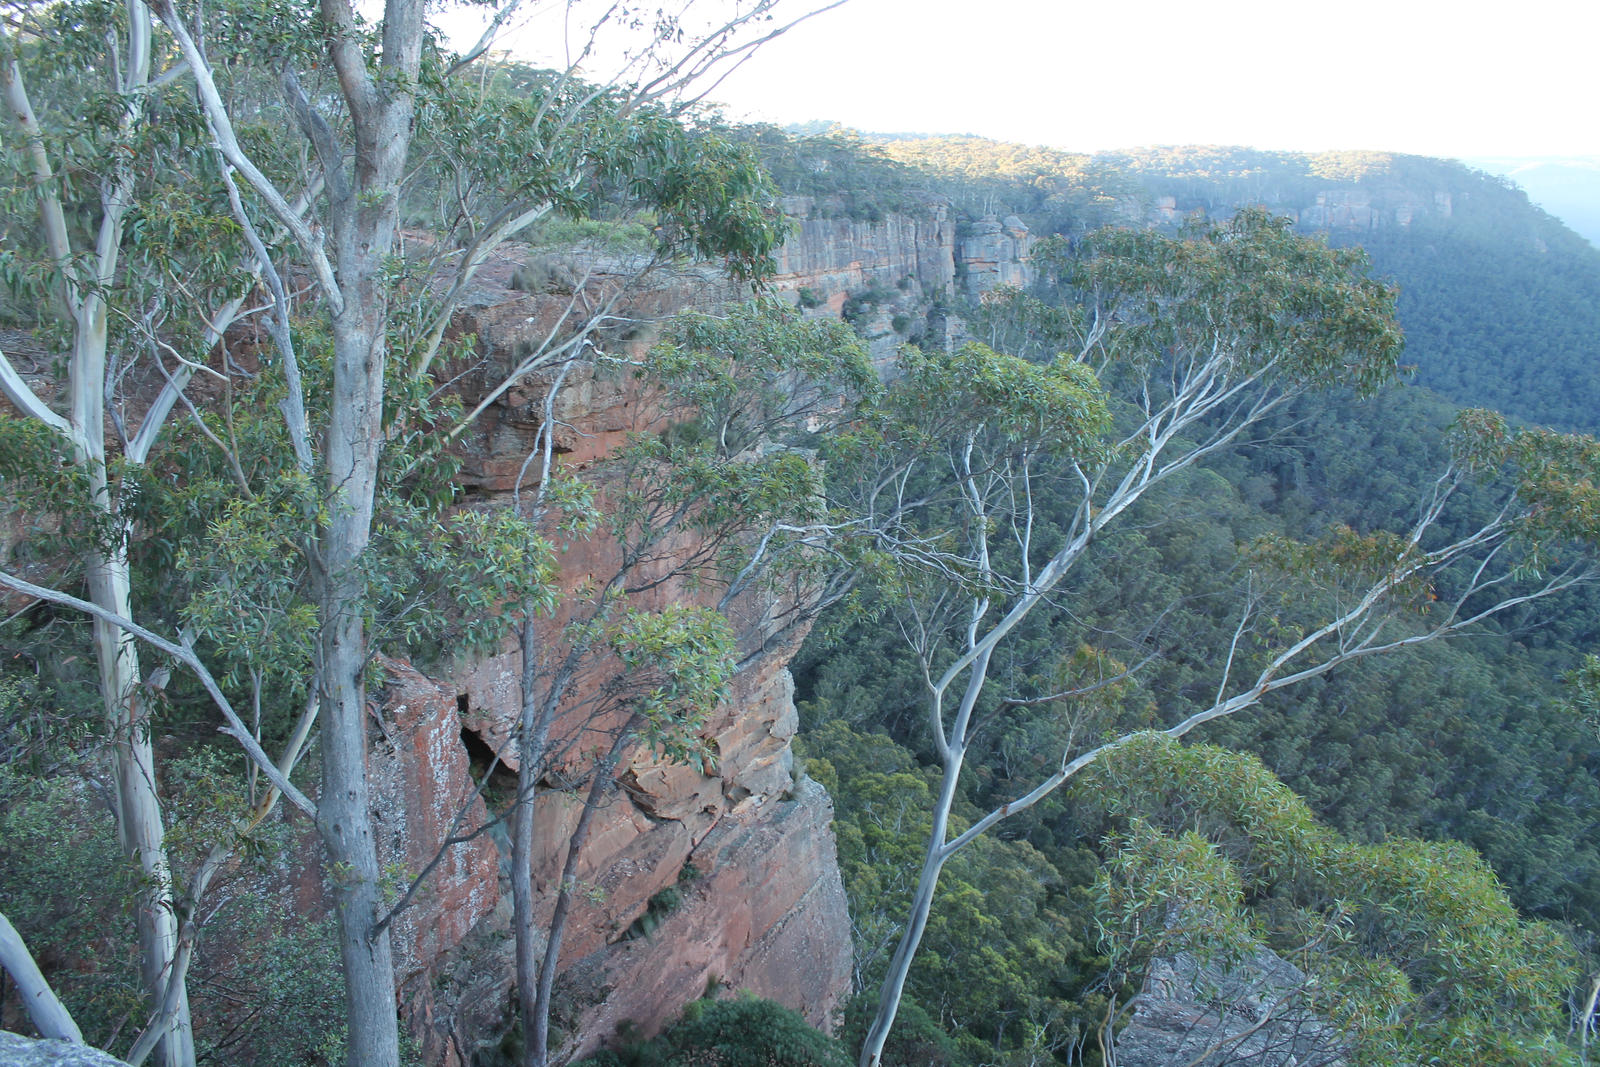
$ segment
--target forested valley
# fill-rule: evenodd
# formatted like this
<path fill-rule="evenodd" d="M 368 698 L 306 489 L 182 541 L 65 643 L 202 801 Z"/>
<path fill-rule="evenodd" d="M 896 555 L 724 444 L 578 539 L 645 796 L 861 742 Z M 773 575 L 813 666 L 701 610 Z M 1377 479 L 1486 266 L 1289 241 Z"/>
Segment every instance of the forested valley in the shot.
<path fill-rule="evenodd" d="M 658 25 L 647 77 L 613 84 L 447 50 L 423 27 L 420 0 L 390 0 L 378 30 L 333 0 L 317 20 L 291 6 L 28 4 L 0 32 L 6 104 L 0 215 L 0 584 L 0 1027 L 89 1042 L 133 1063 L 738 1065 L 1579 1064 L 1594 1062 L 1600 914 L 1600 591 L 1600 254 L 1501 181 L 1445 161 L 1372 153 L 1297 155 L 1196 147 L 1081 156 L 983 141 L 730 125 L 672 94 L 731 58 L 771 3 L 700 39 Z M 823 811 L 830 793 L 847 924 L 836 1005 L 793 944 L 749 980 L 807 1015 L 740 993 L 731 954 L 655 974 L 683 1016 L 663 1028 L 605 1014 L 686 915 L 762 940 L 722 861 L 799 811 Z M 950 265 L 837 289 L 778 270 L 807 224 L 836 223 L 884 242 L 927 221 Z M 1179 986 L 1197 1013 L 1164 1053 L 1150 1007 Z M 381 781 L 412 746 L 439 780 Z"/>
<path fill-rule="evenodd" d="M 1411 872 L 1398 879 L 1501 886 L 1522 916 L 1552 924 L 1584 961 L 1568 975 L 1592 974 L 1600 855 L 1593 844 L 1600 804 L 1597 736 L 1588 696 L 1599 601 L 1582 589 L 1547 607 L 1511 612 L 1472 637 L 1349 664 L 1195 731 L 1190 746 L 1143 767 L 1104 768 L 1042 804 L 950 864 L 909 986 L 896 1063 L 1095 1062 L 1108 1043 L 1101 1031 L 1142 981 L 1141 967 L 1192 934 L 1170 929 L 1146 943 L 1105 918 L 1130 853 L 1195 832 L 1234 872 L 1253 937 L 1299 948 L 1308 971 L 1391 965 L 1428 984 L 1453 967 L 1404 961 L 1406 945 L 1440 944 L 1444 909 L 1399 914 L 1398 884 L 1283 869 L 1267 853 L 1287 834 L 1306 834 Z M 867 146 L 848 133 L 811 130 L 815 153 L 857 151 L 866 156 L 795 178 L 813 196 L 837 172 L 836 211 L 895 211 L 918 189 L 948 197 L 962 219 L 1015 211 L 1037 232 L 1087 242 L 1098 227 L 1138 221 L 1177 228 L 1192 211 L 1224 216 L 1246 203 L 1287 211 L 1342 193 L 1387 206 L 1451 195 L 1453 215 L 1300 226 L 1367 253 L 1373 275 L 1396 282 L 1406 343 L 1402 381 L 1363 398 L 1347 388 L 1305 393 L 1144 502 L 1063 588 L 1057 610 L 1013 650 L 956 805 L 959 826 L 1024 793 L 1074 745 L 1069 732 L 1166 726 L 1212 703 L 1241 608 L 1258 579 L 1246 547 L 1265 539 L 1409 529 L 1447 461 L 1451 428 L 1464 406 L 1498 407 L 1521 421 L 1590 433 L 1595 428 L 1600 254 L 1499 180 L 1444 161 L 1368 153 L 1298 157 L 1229 149 L 1164 149 L 1090 158 L 963 138 L 893 139 Z M 808 768 L 834 791 L 865 988 L 882 972 L 920 862 L 940 760 L 922 706 L 927 682 L 893 603 L 874 600 L 862 621 L 818 629 L 796 661 Z M 1503 1048 L 1444 986 L 1411 986 L 1430 1023 L 1398 1011 L 1372 1033 L 1363 1062 L 1559 1062 L 1561 1052 Z M 1048 352 L 1021 339 L 1015 306 L 994 298 L 972 311 L 975 334 L 1008 351 Z M 1005 701 L 1050 690 L 1086 690 L 1110 676 L 1116 685 L 1043 705 Z M 1327 939 L 1306 930 L 1307 915 L 1349 924 Z M 1466 504 L 1459 524 L 1495 505 L 1480 497 Z M 1468 844 L 1494 872 L 1489 876 L 1450 841 Z M 1581 1006 L 1584 979 L 1557 1000 Z M 1397 1051 L 1418 1037 L 1430 1053 Z"/>

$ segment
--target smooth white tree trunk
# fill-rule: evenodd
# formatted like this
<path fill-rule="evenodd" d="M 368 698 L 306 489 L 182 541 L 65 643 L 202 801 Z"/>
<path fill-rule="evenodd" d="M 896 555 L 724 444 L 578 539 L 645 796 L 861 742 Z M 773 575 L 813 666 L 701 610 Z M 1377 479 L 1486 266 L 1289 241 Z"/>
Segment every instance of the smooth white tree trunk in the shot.
<path fill-rule="evenodd" d="M 178 924 L 151 738 L 150 706 L 143 689 L 135 639 L 114 625 L 95 618 L 93 632 L 103 705 L 112 751 L 120 842 L 126 855 L 139 865 L 142 877 L 135 914 L 140 950 L 141 977 L 155 1016 L 169 1002 L 174 1006 L 170 1018 L 153 1020 L 167 1032 L 157 1049 L 158 1061 L 173 1067 L 185 1067 L 195 1062 L 189 1004 L 182 977 L 172 970 L 178 947 Z M 88 582 L 91 602 L 126 618 L 132 618 L 128 564 L 125 549 L 88 560 Z M 168 988 L 169 979 L 178 981 L 176 993 Z"/>
<path fill-rule="evenodd" d="M 365 679 L 369 651 L 364 622 L 365 589 L 359 567 L 370 538 L 381 436 L 385 337 L 383 317 L 356 291 L 347 290 L 343 313 L 334 317 L 334 379 L 326 452 L 330 520 L 314 550 L 322 627 L 319 640 L 320 670 L 323 683 L 321 747 L 323 779 L 317 820 L 340 927 L 340 946 L 346 984 L 348 1027 L 347 1063 L 354 1067 L 396 1067 L 399 1061 L 396 988 L 389 928 L 378 924 L 386 909 L 373 826 L 367 774 L 367 699 Z M 388 247 L 376 248 L 379 259 Z"/>
<path fill-rule="evenodd" d="M 911 911 L 881 988 L 877 1012 L 866 1036 L 860 1056 L 861 1067 L 878 1067 L 886 1041 L 894 1023 L 909 971 L 925 931 L 942 869 L 950 856 L 945 847 L 950 816 L 965 750 L 952 753 L 946 762 L 925 855 L 925 859 L 911 903 Z"/>
<path fill-rule="evenodd" d="M 108 482 L 105 422 L 107 417 L 108 293 L 116 279 L 126 216 L 132 206 L 133 178 L 128 167 L 117 165 L 101 177 L 99 213 L 91 238 L 76 250 L 55 179 L 50 145 L 30 99 L 14 50 L 0 71 L 0 81 L 8 111 L 26 149 L 29 169 L 37 190 L 40 238 L 59 272 L 52 303 L 72 325 L 66 417 L 44 405 L 0 353 L 0 387 L 21 412 L 61 433 L 89 484 L 93 505 L 105 516 L 107 542 L 84 559 L 90 602 L 121 618 L 132 619 L 126 528 L 116 514 L 115 487 Z M 157 1050 L 163 1067 L 193 1067 L 194 1056 L 187 997 L 180 975 L 173 986 L 177 925 L 150 732 L 150 709 L 143 697 L 139 658 L 132 637 L 117 626 L 96 617 L 93 630 L 103 716 L 111 749 L 120 842 L 128 857 L 138 863 L 144 880 L 136 906 L 141 972 L 155 1026 L 166 1032 Z M 127 0 L 127 31 L 111 63 L 128 106 L 119 121 L 119 134 L 131 138 L 144 117 L 144 93 L 149 83 L 152 23 L 142 0 Z M 142 462 L 143 454 L 126 457 L 132 465 Z"/>
<path fill-rule="evenodd" d="M 0 912 L 0 966 L 11 976 L 31 1022 L 42 1037 L 83 1044 L 83 1037 L 76 1023 L 44 978 L 22 938 L 4 914 Z"/>

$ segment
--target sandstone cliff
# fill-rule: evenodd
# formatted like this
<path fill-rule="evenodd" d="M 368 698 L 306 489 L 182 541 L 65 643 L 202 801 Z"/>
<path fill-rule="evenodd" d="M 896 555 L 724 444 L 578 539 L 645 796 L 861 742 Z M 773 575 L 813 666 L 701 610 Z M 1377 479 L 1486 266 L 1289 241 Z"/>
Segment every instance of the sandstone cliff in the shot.
<path fill-rule="evenodd" d="M 1310 191 L 1274 189 L 1260 189 L 1248 194 L 1189 197 L 1161 194 L 1144 199 L 1120 198 L 1116 213 L 1127 223 L 1167 227 L 1180 225 L 1189 214 L 1200 210 L 1213 215 L 1229 212 L 1244 204 L 1261 204 L 1291 219 L 1303 229 L 1359 236 L 1409 229 L 1423 220 L 1446 220 L 1453 217 L 1459 193 L 1446 189 L 1424 190 L 1398 184 L 1390 185 L 1349 185 L 1331 186 Z"/>
<path fill-rule="evenodd" d="M 873 287 L 898 287 L 906 278 L 915 283 L 917 293 L 950 292 L 955 278 L 955 225 L 949 216 L 949 202 L 931 196 L 919 214 L 891 215 L 876 221 L 818 215 L 812 197 L 786 197 L 781 205 L 795 229 L 778 253 L 775 285 L 782 290 L 810 289 L 833 314 L 840 314 L 848 294 Z"/>
<path fill-rule="evenodd" d="M 1018 216 L 988 217 L 959 228 L 945 199 L 928 195 L 919 211 L 870 219 L 853 219 L 807 196 L 790 196 L 781 203 L 794 229 L 778 254 L 774 288 L 809 314 L 846 317 L 866 342 L 875 364 L 886 372 L 901 344 L 909 342 L 946 348 L 965 339 L 963 323 L 942 308 L 950 297 L 977 299 L 998 286 L 1026 286 L 1031 280 L 1029 260 L 1035 238 Z"/>
<path fill-rule="evenodd" d="M 590 1052 L 627 1022 L 637 1033 L 652 1034 L 708 989 L 744 990 L 782 1002 L 824 1028 L 850 987 L 851 961 L 849 923 L 831 832 L 832 804 L 822 787 L 794 773 L 790 743 L 798 723 L 787 664 L 805 635 L 802 627 L 781 628 L 769 596 L 737 599 L 730 608 L 741 664 L 729 697 L 702 731 L 719 757 L 711 774 L 659 760 L 642 745 L 625 757 L 596 817 L 578 875 L 580 888 L 564 941 L 553 1032 L 564 1056 Z M 372 750 L 376 828 L 386 862 L 421 871 L 450 840 L 424 891 L 396 922 L 397 965 L 408 1026 L 428 1064 L 465 1065 L 499 1039 L 509 1022 L 514 949 L 510 932 L 509 841 L 502 827 L 471 835 L 490 813 L 473 789 L 489 773 L 491 802 L 504 809 L 516 763 L 515 726 L 520 706 L 519 652 L 512 648 L 429 677 L 405 662 L 389 662 L 381 706 L 374 708 Z M 650 425 L 657 415 L 624 371 L 606 368 L 605 356 L 642 357 L 652 332 L 645 322 L 684 307 L 713 305 L 735 294 L 717 274 L 695 270 L 656 280 L 618 308 L 618 320 L 635 324 L 600 337 L 589 358 L 569 368 L 553 411 L 560 464 L 605 488 L 608 455 L 633 430 Z M 477 341 L 472 355 L 450 371 L 469 403 L 513 366 L 567 308 L 571 293 L 529 294 L 512 287 L 520 253 L 515 248 L 485 269 L 456 326 Z M 545 415 L 552 375 L 534 375 L 493 402 L 461 445 L 462 477 L 475 507 L 504 507 L 515 486 L 532 487 L 523 464 Z M 556 769 L 539 802 L 534 886 L 547 916 L 580 800 L 558 788 Z M 570 592 L 605 569 L 613 546 L 597 535 L 563 554 L 560 581 Z M 652 592 L 640 606 L 707 602 L 715 593 L 678 579 Z M 325 910 L 320 884 L 299 886 L 302 910 Z M 622 281 L 621 264 L 615 274 L 601 268 L 588 279 L 596 294 Z"/>
<path fill-rule="evenodd" d="M 1017 215 L 1008 215 L 1003 221 L 990 215 L 972 224 L 969 235 L 960 244 L 960 258 L 966 269 L 966 288 L 969 295 L 978 296 L 1000 286 L 1024 287 L 1029 281 L 1027 266 L 1033 241 L 1028 226 Z"/>

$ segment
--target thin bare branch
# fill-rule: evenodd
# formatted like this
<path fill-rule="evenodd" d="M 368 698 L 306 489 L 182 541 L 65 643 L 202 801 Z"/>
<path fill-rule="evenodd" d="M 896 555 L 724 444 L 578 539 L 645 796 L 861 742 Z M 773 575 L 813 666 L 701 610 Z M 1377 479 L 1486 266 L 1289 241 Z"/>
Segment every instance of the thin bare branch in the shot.
<path fill-rule="evenodd" d="M 63 592 L 35 585 L 5 571 L 0 571 L 0 584 L 39 599 L 69 607 L 116 626 L 185 664 L 199 679 L 226 721 L 219 731 L 235 739 L 267 778 L 299 809 L 314 819 L 317 813 L 316 805 L 284 776 L 261 747 L 235 710 L 206 666 L 190 646 L 177 644 L 111 611 Z"/>

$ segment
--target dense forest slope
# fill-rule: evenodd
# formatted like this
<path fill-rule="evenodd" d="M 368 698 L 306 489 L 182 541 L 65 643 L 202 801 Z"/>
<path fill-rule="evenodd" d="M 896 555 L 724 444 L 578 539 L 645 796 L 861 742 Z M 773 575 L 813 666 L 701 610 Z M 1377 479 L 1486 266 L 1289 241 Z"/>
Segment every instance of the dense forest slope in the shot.
<path fill-rule="evenodd" d="M 1259 203 L 1334 244 L 1364 248 L 1376 276 L 1396 283 L 1412 383 L 1363 400 L 1346 390 L 1309 394 L 1144 503 L 1058 593 L 1061 612 L 1030 630 L 1012 670 L 1072 672 L 1104 656 L 1133 668 L 1112 699 L 1124 721 L 1168 724 L 1214 699 L 1219 652 L 1236 639 L 1234 606 L 1252 578 L 1240 557 L 1263 536 L 1314 539 L 1346 527 L 1362 533 L 1406 529 L 1447 454 L 1447 435 L 1460 405 L 1495 407 L 1524 422 L 1591 431 L 1600 403 L 1600 254 L 1501 180 L 1446 161 L 1373 153 L 1296 155 L 1207 148 L 1147 150 L 1090 157 L 963 138 L 889 139 L 866 145 L 839 130 L 790 141 L 757 132 L 781 184 L 867 227 L 933 197 L 946 204 L 955 235 L 955 281 L 966 278 L 961 240 L 1001 218 L 1088 247 L 1087 235 L 1107 224 L 1175 231 L 1196 211 L 1220 218 Z M 1478 638 L 1351 665 L 1203 730 L 1203 740 L 1258 754 L 1271 779 L 1200 746 L 1192 758 L 1222 766 L 1220 792 L 1292 788 L 1321 828 L 1378 868 L 1412 862 L 1460 885 L 1480 883 L 1450 844 L 1431 854 L 1411 841 L 1463 841 L 1482 854 L 1523 915 L 1555 922 L 1586 953 L 1600 927 L 1600 744 L 1561 680 L 1600 639 L 1600 603 L 1583 593 L 1550 610 L 1514 613 Z M 1149 791 L 1131 806 L 1110 799 L 1126 769 L 1045 804 L 952 863 L 926 935 L 936 943 L 910 974 L 907 1012 L 887 1063 L 1098 1062 L 1095 1031 L 1144 972 L 1124 966 L 1104 925 L 1105 877 L 1147 819 L 1173 833 L 1194 829 L 1235 859 L 1261 847 L 1262 827 L 1209 807 L 1220 800 Z M 888 938 L 903 916 L 896 889 L 913 880 L 940 758 L 920 710 L 925 684 L 885 597 L 870 606 L 865 620 L 822 626 L 795 663 L 807 765 L 837 796 L 841 858 L 858 933 L 857 971 L 870 989 L 887 962 Z M 1030 330 L 960 284 L 921 302 L 926 320 L 865 284 L 845 304 L 895 303 L 897 338 L 947 346 L 968 335 L 1041 359 L 1052 353 Z M 974 751 L 980 770 L 963 784 L 955 816 L 968 821 L 1018 793 L 1059 744 L 1060 723 L 1044 712 L 998 720 Z M 1319 892 L 1296 880 L 1254 882 L 1246 860 L 1246 900 L 1267 926 L 1318 906 L 1316 892 L 1358 893 L 1333 875 Z M 1400 931 L 1367 926 L 1356 903 L 1356 939 L 1373 948 Z M 1038 309 L 1062 296 L 1032 270 Z M 1557 1053 L 1522 1050 L 1504 1062 L 1563 1062 Z M 1473 1008 L 1440 1010 L 1470 1030 Z M 1488 501 L 1472 499 L 1456 521 L 1467 522 Z M 1366 906 L 1390 908 L 1394 884 Z"/>

